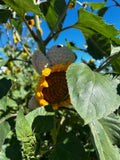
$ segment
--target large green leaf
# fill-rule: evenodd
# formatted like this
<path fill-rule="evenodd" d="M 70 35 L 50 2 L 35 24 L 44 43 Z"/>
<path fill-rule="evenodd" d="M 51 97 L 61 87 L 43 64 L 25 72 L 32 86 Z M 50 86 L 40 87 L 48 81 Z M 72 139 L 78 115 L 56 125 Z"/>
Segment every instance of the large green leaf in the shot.
<path fill-rule="evenodd" d="M 3 2 L 9 6 L 20 15 L 23 16 L 24 14 L 24 10 L 17 5 L 14 0 L 3 0 Z"/>
<path fill-rule="evenodd" d="M 0 80 L 0 99 L 6 95 L 11 87 L 12 84 L 10 79 L 3 78 L 1 79 Z"/>
<path fill-rule="evenodd" d="M 116 145 L 117 144 L 119 143 L 120 146 L 120 123 L 114 115 L 111 115 L 109 116 L 99 120 L 93 121 L 90 125 L 90 126 L 94 140 L 95 145 L 97 149 L 97 151 L 99 155 L 100 160 L 116 160 L 120 159 L 120 155 L 119 150 Z"/>
<path fill-rule="evenodd" d="M 38 131 L 45 132 L 49 131 L 53 128 L 54 124 L 54 114 L 56 113 L 48 111 L 47 111 L 45 107 L 40 107 L 26 115 L 26 117 L 25 117 L 31 127 L 36 132 L 40 132 Z M 46 106 L 49 107 L 51 106 Z"/>
<path fill-rule="evenodd" d="M 39 6 L 34 4 L 33 0 L 3 0 L 3 1 L 16 11 L 18 13 L 21 15 L 23 15 L 25 11 L 26 12 L 31 12 L 35 14 L 41 16 L 39 17 L 43 17 L 41 12 L 40 11 Z"/>
<path fill-rule="evenodd" d="M 120 96 L 116 93 L 118 92 L 116 88 L 119 87 L 116 85 L 118 85 L 116 81 L 109 77 L 99 73 L 93 72 L 86 64 L 82 63 L 74 63 L 69 66 L 67 72 L 67 79 L 69 92 L 71 100 L 71 102 L 81 117 L 82 117 L 86 124 L 96 119 L 99 119 L 103 117 L 108 115 L 114 111 L 119 107 L 120 101 Z"/>
<path fill-rule="evenodd" d="M 45 19 L 50 29 L 52 29 L 63 12 L 64 8 L 65 10 L 66 5 L 65 0 L 51 0 L 51 1 L 44 3 L 43 2 L 40 6 L 40 8 L 43 13 L 45 17 Z M 56 29 L 54 30 L 56 31 L 60 29 L 61 29 L 63 20 L 64 20 L 64 17 L 58 25 Z"/>
<path fill-rule="evenodd" d="M 10 127 L 8 123 L 9 122 L 2 121 L 4 122 L 0 123 L 0 151 L 1 149 L 1 148 L 7 136 L 10 131 Z"/>
<path fill-rule="evenodd" d="M 20 110 L 18 113 L 16 121 L 16 132 L 18 140 L 22 140 L 23 141 L 27 139 L 27 137 L 31 136 L 32 134 L 32 130 L 27 120 L 26 120 L 24 115 L 22 111 Z"/>
<path fill-rule="evenodd" d="M 50 155 L 49 160 L 88 160 L 87 154 L 85 154 L 85 152 L 80 142 L 80 140 L 74 137 L 72 140 L 68 140 L 66 143 L 62 143 L 56 144 L 55 148 L 54 149 Z"/>
<path fill-rule="evenodd" d="M 112 25 L 109 25 L 103 21 L 101 17 L 100 17 L 95 14 L 94 14 L 82 9 L 80 9 L 79 12 L 79 17 L 77 22 L 73 27 L 80 29 L 84 36 L 86 40 L 88 47 L 87 49 L 90 54 L 96 59 L 100 59 L 104 57 L 104 56 L 108 56 L 110 55 L 110 51 L 111 47 L 110 44 L 110 40 L 112 40 L 119 44 L 120 44 L 120 39 L 119 39 L 115 37 L 119 34 L 117 29 Z"/>

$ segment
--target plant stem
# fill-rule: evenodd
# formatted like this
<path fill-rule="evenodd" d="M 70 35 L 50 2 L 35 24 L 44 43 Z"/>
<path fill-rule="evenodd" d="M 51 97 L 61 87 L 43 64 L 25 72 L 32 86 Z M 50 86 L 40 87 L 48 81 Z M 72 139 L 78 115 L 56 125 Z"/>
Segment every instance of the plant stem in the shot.
<path fill-rule="evenodd" d="M 78 1 L 75 2 L 82 6 L 82 3 Z"/>
<path fill-rule="evenodd" d="M 26 63 L 30 63 L 31 65 L 31 62 L 26 60 L 14 58 L 10 58 L 12 59 L 9 59 L 9 61 L 21 61 Z"/>
<path fill-rule="evenodd" d="M 120 8 L 120 4 L 115 0 L 111 0 L 117 5 L 115 6 L 119 6 Z"/>
<path fill-rule="evenodd" d="M 0 120 L 0 124 L 1 123 L 9 119 L 9 118 L 16 117 L 18 115 L 16 114 L 11 114 L 6 117 Z"/>
<path fill-rule="evenodd" d="M 28 23 L 27 22 L 27 21 L 24 16 L 22 17 L 21 17 L 24 21 L 27 27 L 35 41 L 37 41 L 38 38 L 30 27 Z"/>
<path fill-rule="evenodd" d="M 56 23 L 51 30 L 50 34 L 48 36 L 44 42 L 45 45 L 47 45 L 49 41 L 54 37 L 52 36 L 54 32 L 57 27 L 61 22 L 65 15 L 71 1 L 72 0 L 69 0 L 68 4 L 66 6 L 63 11 L 61 15 L 58 19 Z M 51 37 L 52 37 L 52 38 L 51 39 Z"/>
<path fill-rule="evenodd" d="M 100 64 L 100 66 L 96 69 L 96 72 L 99 72 L 104 69 L 108 66 L 113 63 L 117 58 L 120 57 L 120 52 L 117 53 L 108 57 Z M 106 63 L 106 64 L 105 63 Z M 105 65 L 104 64 L 105 64 Z"/>
<path fill-rule="evenodd" d="M 45 54 L 45 46 L 41 36 L 40 28 L 41 30 L 39 20 L 39 16 L 36 15 L 34 16 L 35 18 L 36 32 L 37 36 L 37 40 L 36 41 L 40 50 Z"/>

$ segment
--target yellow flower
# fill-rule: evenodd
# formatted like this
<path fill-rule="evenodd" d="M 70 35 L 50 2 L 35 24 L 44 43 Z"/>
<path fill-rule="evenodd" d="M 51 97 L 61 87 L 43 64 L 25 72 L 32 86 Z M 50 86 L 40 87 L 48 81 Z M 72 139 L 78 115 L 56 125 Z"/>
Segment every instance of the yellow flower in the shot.
<path fill-rule="evenodd" d="M 42 106 L 43 106 L 51 104 L 54 110 L 57 109 L 62 106 L 67 105 L 71 105 L 70 100 L 68 93 L 67 83 L 66 78 L 66 71 L 70 63 L 69 63 L 65 65 L 59 64 L 57 64 L 51 68 L 45 68 L 42 72 L 42 76 L 40 77 L 37 85 L 36 94 L 35 96 L 38 101 L 41 107 Z"/>
<path fill-rule="evenodd" d="M 22 50 L 22 55 L 26 56 L 27 55 L 27 51 L 26 53 L 25 49 Z"/>
<path fill-rule="evenodd" d="M 31 27 L 35 26 L 35 24 L 33 20 L 34 19 L 31 19 L 27 21 L 28 25 Z"/>
<path fill-rule="evenodd" d="M 9 63 L 12 68 L 13 64 L 12 61 L 11 63 L 10 61 Z"/>
<path fill-rule="evenodd" d="M 68 7 L 68 9 L 71 9 L 75 7 L 75 2 L 73 1 L 72 3 L 71 1 Z"/>
<path fill-rule="evenodd" d="M 7 29 L 11 30 L 12 29 L 9 23 L 6 23 L 6 25 Z"/>
<path fill-rule="evenodd" d="M 15 71 L 17 74 L 20 70 L 21 69 L 17 67 L 15 70 Z"/>
<path fill-rule="evenodd" d="M 10 72 L 10 70 L 8 69 L 5 71 L 8 75 Z"/>
<path fill-rule="evenodd" d="M 16 36 L 14 33 L 13 38 L 14 42 L 17 43 L 21 40 L 21 37 L 20 36 Z"/>

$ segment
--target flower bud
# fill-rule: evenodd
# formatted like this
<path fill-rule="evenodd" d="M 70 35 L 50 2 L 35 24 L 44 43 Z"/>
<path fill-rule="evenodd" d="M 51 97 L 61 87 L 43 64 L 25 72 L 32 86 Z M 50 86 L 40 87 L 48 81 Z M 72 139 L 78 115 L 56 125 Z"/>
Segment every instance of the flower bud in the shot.
<path fill-rule="evenodd" d="M 49 67 L 49 60 L 47 58 L 41 51 L 37 50 L 35 51 L 34 52 L 34 53 L 32 57 L 32 62 L 33 66 L 37 72 L 37 73 L 41 75 L 42 74 L 42 70 L 46 68 L 47 67 Z"/>
<path fill-rule="evenodd" d="M 76 59 L 77 57 L 75 53 L 69 48 L 65 46 L 60 44 L 61 45 L 56 45 L 52 47 L 48 50 L 47 55 L 46 55 L 50 62 L 51 66 L 54 66 L 56 64 L 67 64 L 69 62 L 73 63 Z"/>

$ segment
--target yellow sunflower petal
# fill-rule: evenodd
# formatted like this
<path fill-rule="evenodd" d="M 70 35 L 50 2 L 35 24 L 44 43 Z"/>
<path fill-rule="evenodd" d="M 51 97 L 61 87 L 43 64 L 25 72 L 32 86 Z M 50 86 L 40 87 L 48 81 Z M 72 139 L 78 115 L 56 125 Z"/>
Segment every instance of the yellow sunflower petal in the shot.
<path fill-rule="evenodd" d="M 49 68 L 45 68 L 42 72 L 42 76 L 45 76 L 46 77 L 50 75 L 51 71 L 51 69 Z"/>
<path fill-rule="evenodd" d="M 44 98 L 44 96 L 42 92 L 37 92 L 36 95 L 40 98 Z"/>
<path fill-rule="evenodd" d="M 46 80 L 44 80 L 41 84 L 40 86 L 43 87 L 49 87 L 49 86 Z"/>
<path fill-rule="evenodd" d="M 44 99 L 39 99 L 39 102 L 41 106 L 45 106 L 50 104 Z"/>
<path fill-rule="evenodd" d="M 62 64 L 57 64 L 51 68 L 52 72 L 55 72 L 64 71 L 64 65 Z"/>

